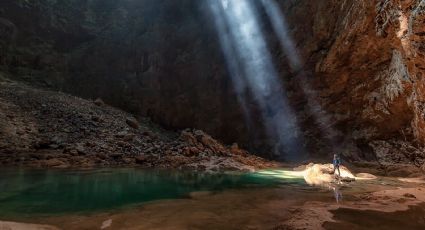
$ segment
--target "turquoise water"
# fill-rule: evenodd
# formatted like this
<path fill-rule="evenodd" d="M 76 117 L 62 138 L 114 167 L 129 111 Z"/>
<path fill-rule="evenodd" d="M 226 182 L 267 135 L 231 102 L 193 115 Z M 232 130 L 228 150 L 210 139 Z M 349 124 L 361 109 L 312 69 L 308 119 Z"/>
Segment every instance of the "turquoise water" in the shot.
<path fill-rule="evenodd" d="M 0 170 L 0 217 L 25 217 L 37 215 L 51 215 L 73 213 L 88 213 L 98 211 L 115 209 L 135 204 L 163 199 L 172 199 L 189 198 L 190 193 L 196 191 L 218 191 L 226 189 L 240 189 L 257 187 L 290 186 L 304 186 L 304 179 L 290 176 L 279 177 L 275 175 L 285 175 L 278 172 L 268 171 L 267 173 L 209 174 L 194 172 L 166 171 L 152 171 L 132 168 L 130 169 L 105 169 L 78 171 L 62 170 L 38 170 L 18 169 Z"/>

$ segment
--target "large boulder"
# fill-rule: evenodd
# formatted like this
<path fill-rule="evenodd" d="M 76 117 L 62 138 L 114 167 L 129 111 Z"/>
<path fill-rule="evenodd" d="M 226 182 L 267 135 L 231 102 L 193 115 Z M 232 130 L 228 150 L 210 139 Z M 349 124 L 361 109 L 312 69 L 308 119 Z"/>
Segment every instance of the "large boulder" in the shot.
<path fill-rule="evenodd" d="M 305 168 L 304 173 L 304 178 L 306 182 L 307 183 L 311 185 L 321 185 L 328 184 L 334 182 L 336 178 L 334 174 L 332 173 L 333 171 L 333 165 L 331 164 L 310 164 Z M 346 181 L 350 180 L 350 181 L 355 179 L 355 176 L 344 166 L 340 166 L 340 173 L 341 171 L 340 179 Z"/>
<path fill-rule="evenodd" d="M 139 129 L 140 127 L 140 125 L 136 119 L 132 117 L 128 117 L 127 119 L 126 117 L 126 121 L 127 125 L 128 125 L 132 128 L 135 129 Z"/>

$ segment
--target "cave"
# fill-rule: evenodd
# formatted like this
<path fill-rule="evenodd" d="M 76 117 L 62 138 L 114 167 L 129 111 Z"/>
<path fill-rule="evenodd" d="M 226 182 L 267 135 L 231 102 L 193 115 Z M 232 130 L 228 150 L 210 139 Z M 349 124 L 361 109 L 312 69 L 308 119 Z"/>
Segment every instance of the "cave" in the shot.
<path fill-rule="evenodd" d="M 420 229 L 424 229 L 425 148 L 425 0 L 419 0 L 163 0 L 2 0 L 0 7 L 0 229 L 334 229 L 338 228 L 363 229 L 376 225 Z"/>

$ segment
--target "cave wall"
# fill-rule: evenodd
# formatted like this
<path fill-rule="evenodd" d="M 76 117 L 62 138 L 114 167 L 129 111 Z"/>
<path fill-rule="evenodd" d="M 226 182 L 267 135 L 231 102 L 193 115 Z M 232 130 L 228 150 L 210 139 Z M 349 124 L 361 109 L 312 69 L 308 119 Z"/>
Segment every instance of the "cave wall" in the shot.
<path fill-rule="evenodd" d="M 423 98 L 425 94 L 423 88 L 424 58 L 424 2 L 416 1 L 378 0 L 380 1 L 323 1 L 315 7 L 304 6 L 303 8 L 312 8 L 319 13 L 313 21 L 312 26 L 315 31 L 313 36 L 305 39 L 305 44 L 316 44 L 309 50 L 304 50 L 314 66 L 315 79 L 317 88 L 321 95 L 322 103 L 333 116 L 338 126 L 355 140 L 364 140 L 401 138 L 413 140 L 424 144 L 423 113 Z"/>
<path fill-rule="evenodd" d="M 0 62 L 3 70 L 10 73 L 11 77 L 57 89 L 88 98 L 101 98 L 108 103 L 134 113 L 149 116 L 155 121 L 167 127 L 178 129 L 190 127 L 200 128 L 227 141 L 248 142 L 245 135 L 238 137 L 238 133 L 246 133 L 243 123 L 233 122 L 243 120 L 232 88 L 226 74 L 215 32 L 210 19 L 204 16 L 205 10 L 199 1 L 107 0 L 37 1 L 20 1 L 8 0 L 1 2 L 1 29 L 5 31 L 1 46 L 2 58 Z"/>
<path fill-rule="evenodd" d="M 237 142 L 248 148 L 259 149 L 267 145 L 264 135 L 259 131 L 261 124 L 246 125 L 223 60 L 213 22 L 203 1 L 191 0 L 74 0 L 66 1 L 44 0 L 35 1 L 17 0 L 5 0 L 0 3 L 0 68 L 12 78 L 56 89 L 87 98 L 101 97 L 108 103 L 134 113 L 148 116 L 165 127 L 177 129 L 191 127 L 202 129 L 228 143 Z M 318 100 L 331 116 L 332 124 L 340 133 L 339 143 L 352 143 L 355 148 L 377 140 L 401 139 L 421 143 L 425 142 L 424 98 L 425 49 L 424 2 L 417 0 L 381 0 L 365 1 L 343 0 L 278 0 L 280 5 L 287 18 L 291 34 L 305 64 L 304 69 L 318 94 Z M 279 49 L 278 42 L 268 24 L 264 23 L 264 29 L 281 76 L 288 84 L 288 95 L 299 116 L 309 143 L 322 145 L 326 145 L 305 107 L 306 99 L 297 86 L 298 81 L 288 66 L 286 57 Z"/>

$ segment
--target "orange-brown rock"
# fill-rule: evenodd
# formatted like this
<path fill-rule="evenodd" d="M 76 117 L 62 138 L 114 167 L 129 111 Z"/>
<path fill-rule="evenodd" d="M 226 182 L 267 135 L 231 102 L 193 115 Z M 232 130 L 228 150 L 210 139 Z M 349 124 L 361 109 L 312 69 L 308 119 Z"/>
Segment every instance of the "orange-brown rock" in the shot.
<path fill-rule="evenodd" d="M 318 1 L 311 4 L 311 8 L 319 10 L 316 15 L 324 20 L 315 19 L 312 24 L 313 28 L 313 36 L 305 41 L 316 40 L 311 47 L 303 50 L 307 56 L 316 49 L 321 50 L 320 54 L 311 56 L 317 60 L 314 71 L 318 78 L 316 82 L 320 89 L 321 101 L 326 108 L 338 122 L 345 125 L 345 131 L 355 139 L 386 139 L 392 137 L 414 139 L 421 143 L 425 142 L 423 104 L 425 92 L 423 75 L 425 71 L 425 62 L 423 45 L 425 41 L 423 34 L 425 28 L 423 2 L 414 0 L 401 1 L 397 0 L 381 0 L 377 1 Z M 324 17 L 333 13 L 337 13 L 338 19 Z M 319 42 L 324 42 L 322 48 Z"/>

